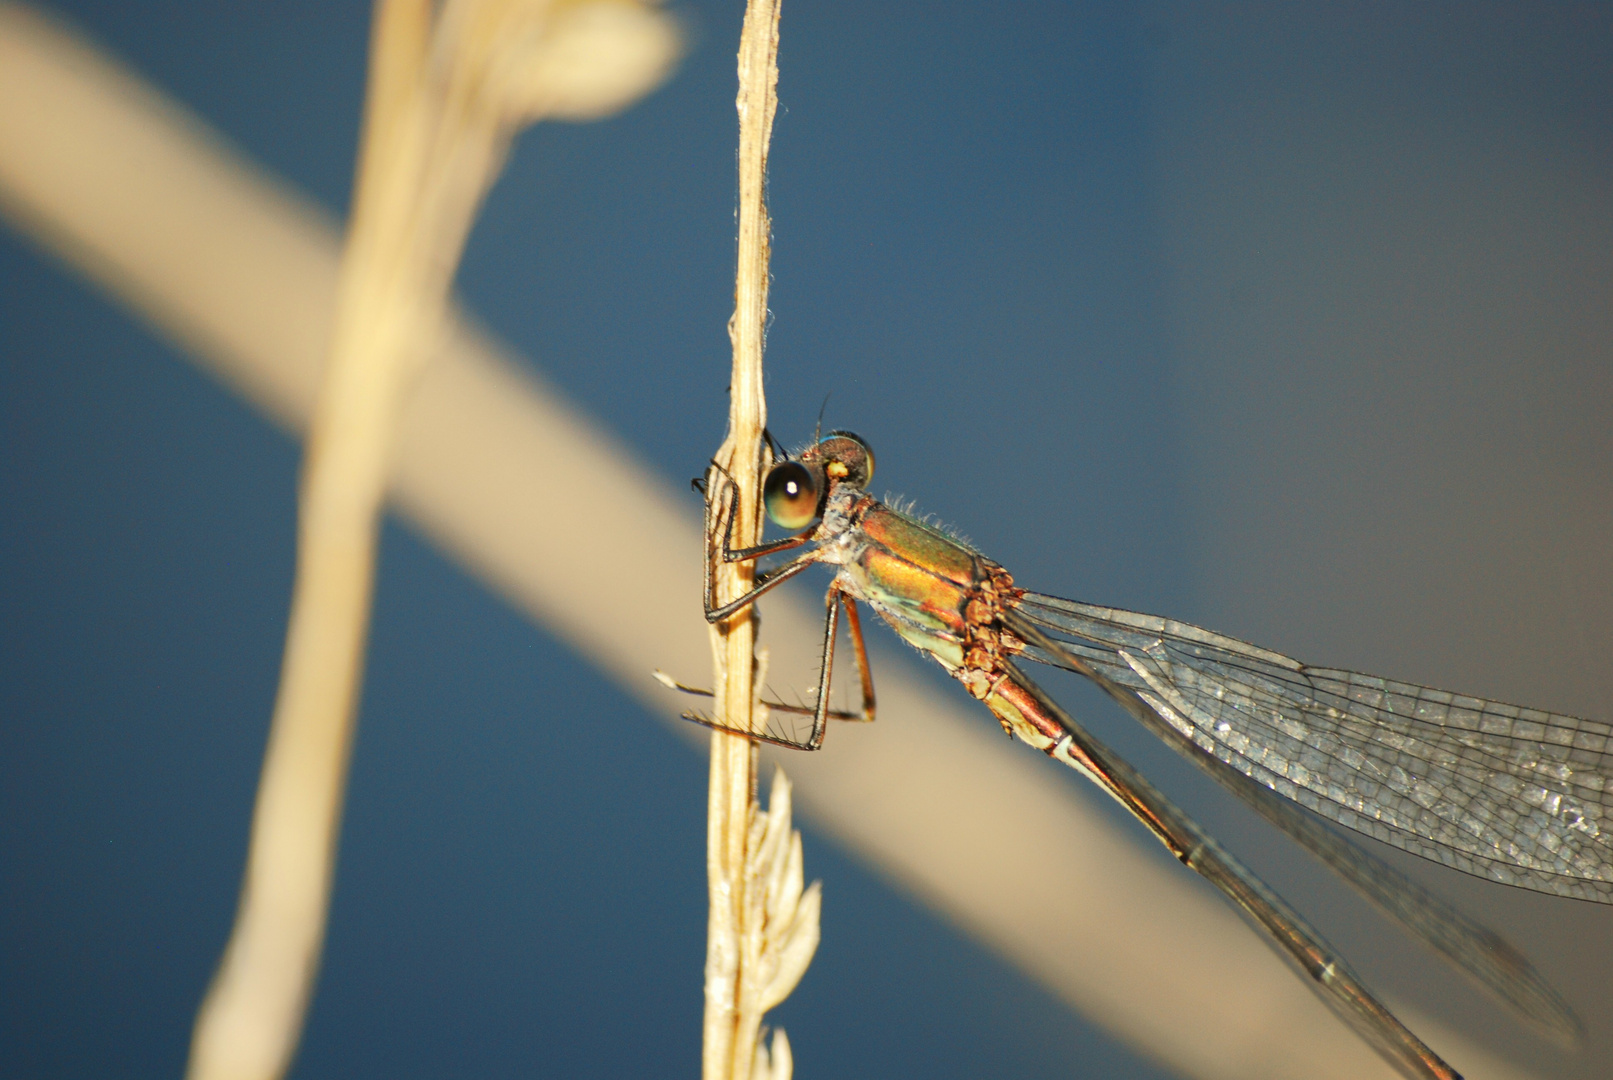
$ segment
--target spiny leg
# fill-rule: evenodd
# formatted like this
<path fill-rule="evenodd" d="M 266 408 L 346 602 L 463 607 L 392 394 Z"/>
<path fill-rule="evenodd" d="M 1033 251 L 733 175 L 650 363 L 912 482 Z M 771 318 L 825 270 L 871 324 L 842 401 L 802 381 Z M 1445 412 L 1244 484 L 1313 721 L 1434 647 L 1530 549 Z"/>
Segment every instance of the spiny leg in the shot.
<path fill-rule="evenodd" d="M 863 693 L 863 707 L 860 715 L 840 713 L 845 717 L 869 721 L 873 719 L 873 689 L 854 599 L 837 585 L 832 583 L 826 595 L 826 614 L 819 683 L 813 707 L 813 726 L 806 743 L 780 739 L 772 740 L 807 750 L 821 749 L 831 711 L 829 706 L 840 607 L 844 605 L 847 611 Z"/>
<path fill-rule="evenodd" d="M 817 551 L 810 551 L 762 575 L 752 589 L 723 605 L 715 602 L 715 569 L 719 555 L 723 563 L 751 561 L 810 543 L 809 533 L 747 548 L 734 549 L 732 535 L 737 508 L 737 485 L 722 464 L 712 461 L 703 489 L 706 494 L 705 511 L 704 612 L 708 622 L 717 623 L 752 605 L 764 593 L 795 576 L 817 561 Z M 739 729 L 694 711 L 684 712 L 684 718 L 714 729 L 740 734 L 762 741 L 803 749 L 816 749 L 821 745 L 826 718 L 826 697 L 820 684 L 820 698 L 811 709 L 761 699 L 767 709 L 814 716 L 813 736 L 807 741 Z M 687 686 L 658 671 L 654 676 L 667 687 L 702 696 L 714 696 L 711 691 Z M 831 605 L 829 635 L 832 650 L 835 612 Z"/>
<path fill-rule="evenodd" d="M 715 696 L 712 690 L 689 685 L 678 680 L 664 671 L 657 669 L 652 672 L 652 677 L 669 689 L 695 696 L 711 698 Z M 815 706 L 788 703 L 762 698 L 760 703 L 775 711 L 807 716 L 815 715 Z M 828 719 L 861 722 L 870 719 L 862 713 L 830 708 L 826 714 Z M 683 718 L 708 726 L 713 726 L 706 717 L 684 713 Z M 787 745 L 796 746 L 794 741 Z M 732 730 L 724 726 L 723 730 Z"/>
<path fill-rule="evenodd" d="M 875 718 L 875 694 L 856 602 L 849 593 L 831 586 L 831 596 L 838 594 L 845 608 L 848 632 L 851 639 L 862 690 L 862 708 L 860 717 L 842 713 L 828 714 L 841 719 L 856 719 L 866 722 L 873 722 Z"/>
<path fill-rule="evenodd" d="M 711 728 L 745 735 L 762 741 L 797 749 L 814 750 L 821 748 L 829 719 L 871 722 L 874 718 L 873 686 L 854 598 L 837 587 L 832 586 L 826 595 L 826 614 L 819 683 L 814 703 L 810 708 L 762 700 L 769 710 L 813 716 L 811 733 L 804 741 L 784 736 L 746 731 L 722 724 L 710 717 L 692 711 L 682 714 L 684 718 Z M 845 604 L 863 693 L 862 709 L 858 712 L 829 709 L 830 694 L 840 604 Z M 688 686 L 657 670 L 654 677 L 669 688 L 702 696 L 713 696 L 711 691 Z"/>
<path fill-rule="evenodd" d="M 822 664 L 817 694 L 811 712 L 813 719 L 811 733 L 805 741 L 764 733 L 759 733 L 738 729 L 697 713 L 684 713 L 684 718 L 715 729 L 741 734 L 763 741 L 804 750 L 816 750 L 821 748 L 826 728 L 834 649 L 839 614 L 838 591 L 832 588 L 827 594 L 824 642 L 821 659 Z M 805 709 L 795 707 L 784 711 L 806 713 Z M 752 599 L 764 586 L 747 595 Z M 789 566 L 806 565 L 799 560 Z"/>
<path fill-rule="evenodd" d="M 725 469 L 714 461 L 711 468 L 722 477 L 724 483 L 709 485 L 705 517 L 707 547 L 704 569 L 703 599 L 705 616 L 709 622 L 716 623 L 747 607 L 765 592 L 802 571 L 816 559 L 815 552 L 806 554 L 762 576 L 753 589 L 726 604 L 716 605 L 714 571 L 718 552 L 717 537 L 721 535 L 720 555 L 724 563 L 751 561 L 768 555 L 802 546 L 810 542 L 810 536 L 802 535 L 740 549 L 731 547 L 737 487 Z"/>
<path fill-rule="evenodd" d="M 854 598 L 833 583 L 826 594 L 826 614 L 819 683 L 812 711 L 813 723 L 811 732 L 805 743 L 782 739 L 772 740 L 807 750 L 821 749 L 829 717 L 871 722 L 874 717 L 874 703 L 872 682 Z M 846 609 L 863 695 L 862 712 L 855 714 L 829 709 L 839 614 L 842 604 Z"/>
<path fill-rule="evenodd" d="M 832 669 L 838 625 L 839 605 L 838 601 L 839 591 L 832 586 L 826 594 L 826 613 L 824 639 L 821 654 L 821 666 L 819 682 L 813 708 L 813 724 L 811 734 L 803 749 L 815 750 L 821 747 L 826 730 L 829 697 L 832 680 Z"/>
<path fill-rule="evenodd" d="M 708 596 L 705 616 L 708 622 L 716 623 L 751 605 L 762 595 L 783 582 L 805 570 L 817 560 L 816 552 L 811 552 L 788 563 L 768 575 L 752 589 L 729 603 L 711 608 Z"/>

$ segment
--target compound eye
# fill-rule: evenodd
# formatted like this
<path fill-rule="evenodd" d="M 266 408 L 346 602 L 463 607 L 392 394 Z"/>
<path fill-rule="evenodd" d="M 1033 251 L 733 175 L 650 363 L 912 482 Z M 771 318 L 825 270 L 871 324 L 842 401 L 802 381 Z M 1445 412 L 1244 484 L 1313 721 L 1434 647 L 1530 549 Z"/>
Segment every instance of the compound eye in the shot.
<path fill-rule="evenodd" d="M 842 450 L 842 455 L 848 458 L 848 463 L 853 466 L 852 470 L 856 475 L 855 481 L 859 487 L 866 487 L 873 477 L 875 461 L 873 451 L 867 442 L 853 432 L 842 430 L 832 431 L 831 436 L 849 440 L 860 451 L 862 460 L 860 468 L 856 467 L 854 460 L 857 454 Z"/>
<path fill-rule="evenodd" d="M 797 461 L 785 461 L 773 467 L 769 472 L 765 481 L 763 494 L 765 511 L 770 519 L 780 527 L 790 531 L 797 531 L 807 526 L 818 516 L 818 507 L 821 493 L 818 478 L 806 467 Z"/>
<path fill-rule="evenodd" d="M 834 431 L 803 456 L 808 459 L 821 458 L 824 462 L 825 473 L 832 482 L 843 483 L 860 488 L 866 487 L 873 475 L 873 459 L 872 452 L 865 442 L 853 433 L 842 431 Z"/>

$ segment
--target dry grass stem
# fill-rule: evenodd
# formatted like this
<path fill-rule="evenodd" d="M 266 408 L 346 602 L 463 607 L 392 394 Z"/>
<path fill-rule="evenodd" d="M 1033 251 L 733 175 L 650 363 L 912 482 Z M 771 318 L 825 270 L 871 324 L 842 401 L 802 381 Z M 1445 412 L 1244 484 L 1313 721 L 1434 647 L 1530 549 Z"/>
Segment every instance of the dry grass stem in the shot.
<path fill-rule="evenodd" d="M 377 529 L 399 411 L 413 375 L 443 334 L 449 285 L 475 214 L 518 128 L 545 115 L 581 118 L 609 113 L 658 83 L 677 55 L 675 26 L 652 8 L 610 0 L 566 4 L 505 0 L 383 0 L 377 6 L 353 217 L 346 242 L 326 371 L 310 427 L 300 495 L 297 567 L 282 674 L 255 811 L 246 873 L 235 929 L 196 1022 L 188 1073 L 195 1080 L 270 1080 L 285 1072 L 297 1044 L 322 945 L 372 593 Z"/>
<path fill-rule="evenodd" d="M 787 994 L 806 967 L 817 941 L 818 892 L 801 895 L 799 841 L 788 827 L 788 785 L 781 779 L 774 792 L 781 800 L 778 813 L 762 814 L 755 802 L 757 751 L 751 739 L 715 730 L 711 739 L 708 833 L 709 907 L 703 1055 L 704 1080 L 746 1080 L 754 1075 L 785 1079 L 793 1068 L 787 1042 L 779 1032 L 771 1053 L 759 1046 L 763 1014 Z M 739 200 L 735 310 L 729 326 L 733 352 L 729 433 L 717 456 L 736 483 L 733 538 L 735 545 L 754 545 L 760 537 L 759 491 L 764 451 L 762 435 L 766 420 L 761 362 L 767 305 L 770 228 L 763 199 L 768 147 L 776 100 L 779 0 L 752 0 L 747 6 L 738 56 Z M 748 609 L 712 630 L 716 718 L 725 726 L 745 731 L 759 730 L 755 622 Z M 754 569 L 746 563 L 719 565 L 716 586 L 719 601 L 738 596 L 752 586 Z M 713 475 L 710 492 L 721 491 Z"/>

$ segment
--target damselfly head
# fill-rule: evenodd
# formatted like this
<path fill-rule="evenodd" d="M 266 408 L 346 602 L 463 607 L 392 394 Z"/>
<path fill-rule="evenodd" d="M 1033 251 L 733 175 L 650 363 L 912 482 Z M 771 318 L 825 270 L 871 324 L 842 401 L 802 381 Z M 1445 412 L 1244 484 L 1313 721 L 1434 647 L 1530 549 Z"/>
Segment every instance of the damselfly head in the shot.
<path fill-rule="evenodd" d="M 770 469 L 764 482 L 763 501 L 768 518 L 781 527 L 793 531 L 802 529 L 821 516 L 829 490 L 834 484 L 845 483 L 860 488 L 865 487 L 873 475 L 874 459 L 871 449 L 856 435 L 843 431 L 835 431 L 800 454 L 798 459 L 782 461 Z"/>

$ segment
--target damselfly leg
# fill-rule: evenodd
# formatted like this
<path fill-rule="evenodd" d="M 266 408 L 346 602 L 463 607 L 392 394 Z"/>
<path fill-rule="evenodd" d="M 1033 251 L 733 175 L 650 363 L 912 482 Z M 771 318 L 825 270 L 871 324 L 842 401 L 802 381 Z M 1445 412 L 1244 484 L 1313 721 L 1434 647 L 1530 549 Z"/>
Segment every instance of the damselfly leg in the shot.
<path fill-rule="evenodd" d="M 875 714 L 875 696 L 856 602 L 851 595 L 832 585 L 826 596 L 826 618 L 817 690 L 812 705 L 793 705 L 765 699 L 760 702 L 770 711 L 812 717 L 811 730 L 804 735 L 770 728 L 763 732 L 742 731 L 695 711 L 684 712 L 684 718 L 708 727 L 743 734 L 758 740 L 811 751 L 821 748 L 828 719 L 871 722 Z M 753 587 L 738 598 L 721 605 L 715 602 L 715 570 L 719 558 L 722 563 L 750 562 L 811 544 L 809 532 L 737 550 L 731 545 L 738 487 L 725 469 L 714 461 L 707 478 L 706 525 L 707 546 L 704 582 L 704 611 L 708 622 L 719 623 L 753 604 L 759 597 L 819 560 L 814 548 L 781 565 L 758 574 Z M 829 708 L 839 615 L 843 606 L 859 677 L 863 704 L 857 712 Z M 711 691 L 693 688 L 657 674 L 666 685 L 694 695 L 711 696 Z"/>
<path fill-rule="evenodd" d="M 769 571 L 757 575 L 754 587 L 739 597 L 723 605 L 717 605 L 715 599 L 715 572 L 717 556 L 725 564 L 754 561 L 766 556 L 808 545 L 810 536 L 800 535 L 740 549 L 732 548 L 732 535 L 738 487 L 726 469 L 714 461 L 708 474 L 706 492 L 705 532 L 707 540 L 703 591 L 704 613 L 708 622 L 715 623 L 724 620 L 753 603 L 761 595 L 804 570 L 815 561 L 815 552 L 809 552 Z"/>

